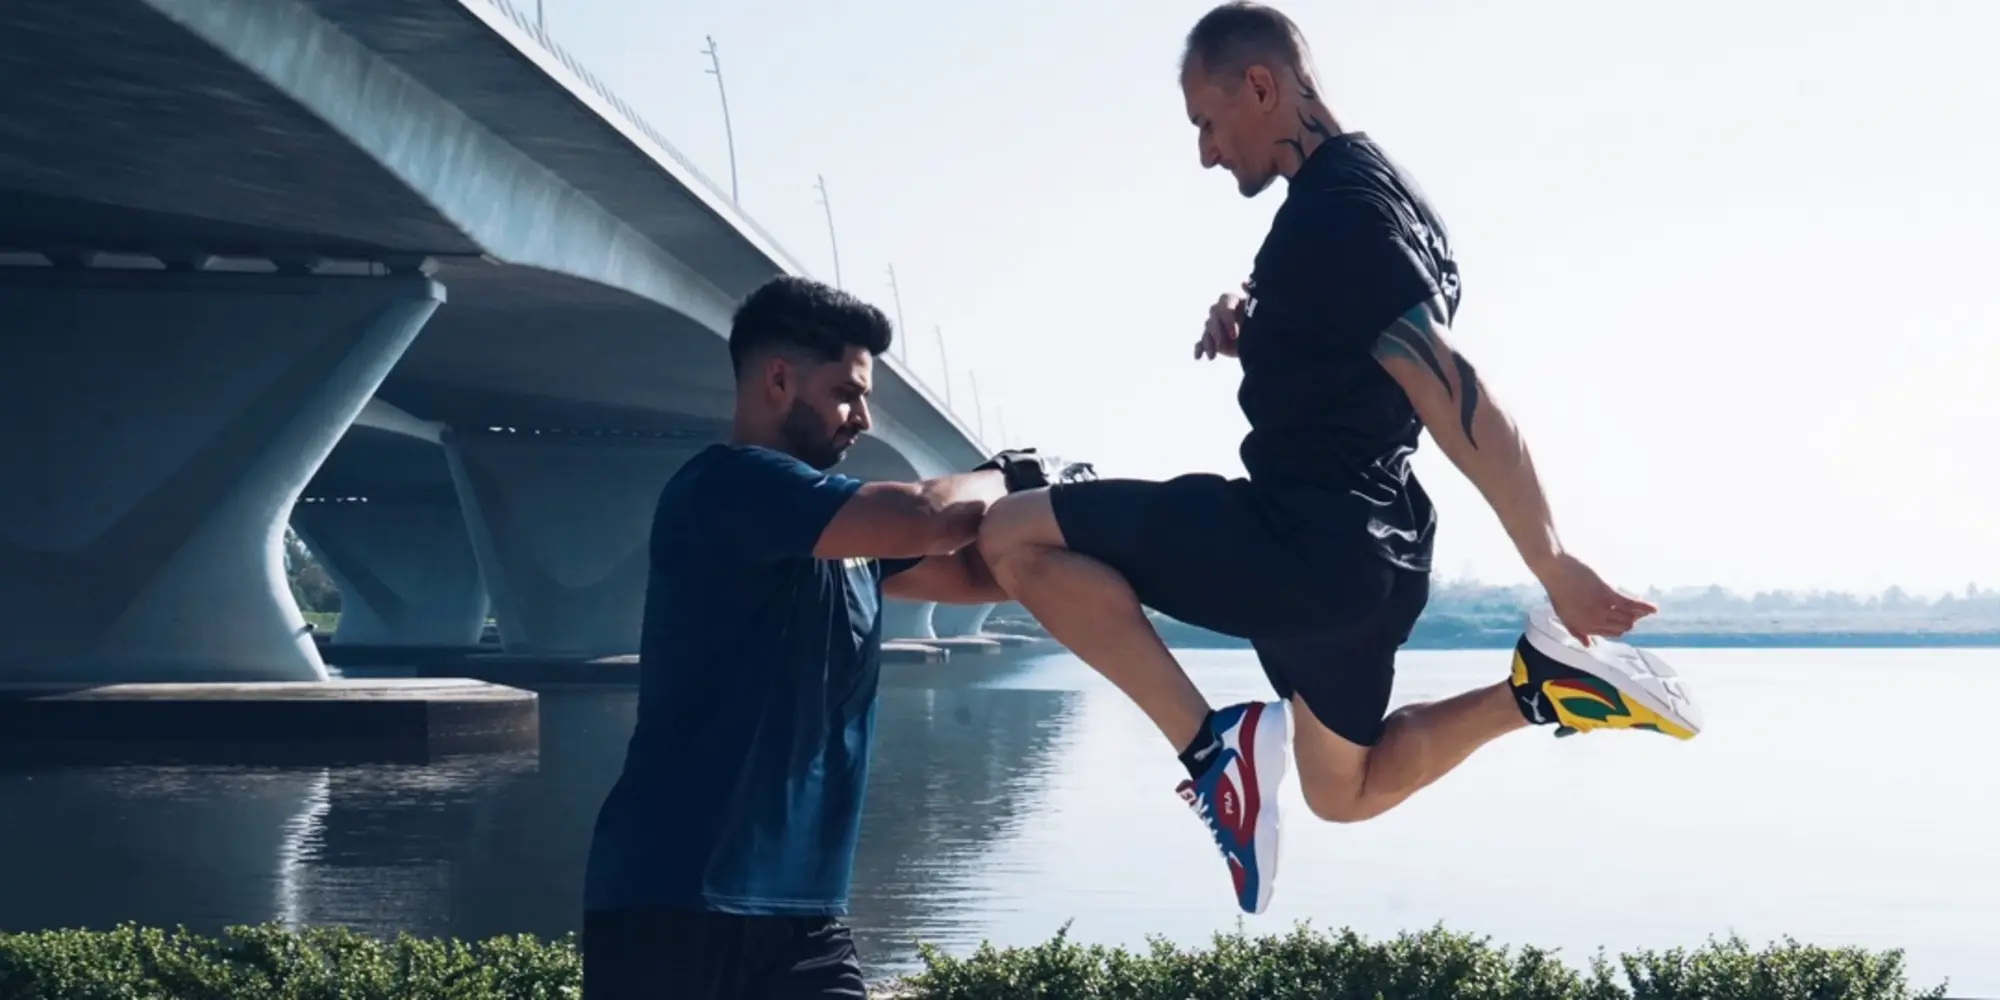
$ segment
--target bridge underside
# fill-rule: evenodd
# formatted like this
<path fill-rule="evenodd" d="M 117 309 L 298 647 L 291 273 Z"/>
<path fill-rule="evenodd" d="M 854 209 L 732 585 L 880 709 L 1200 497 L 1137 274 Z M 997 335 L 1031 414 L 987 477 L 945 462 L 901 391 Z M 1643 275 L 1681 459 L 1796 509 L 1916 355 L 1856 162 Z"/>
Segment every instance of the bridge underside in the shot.
<path fill-rule="evenodd" d="M 659 170 L 452 0 L 389 4 L 372 0 L 10 0 L 0 13 L 0 267 L 0 472 L 20 487 L 0 494 L 0 679 L 294 679 L 326 676 L 284 577 L 282 531 L 289 519 L 343 591 L 338 643 L 453 646 L 474 642 L 491 614 L 511 651 L 592 654 L 635 650 L 651 500 L 679 463 L 726 428 L 732 388 L 721 327 L 733 298 L 778 270 Z M 868 478 L 913 478 L 971 464 L 977 451 L 892 368 L 881 379 L 882 440 L 859 449 L 848 472 Z M 904 606 L 899 632 L 930 633 L 928 607 Z"/>
<path fill-rule="evenodd" d="M 592 433 L 544 432 L 521 428 L 449 428 L 434 442 L 357 427 L 345 436 L 292 515 L 292 524 L 341 587 L 343 612 L 333 643 L 396 647 L 472 645 L 490 610 L 509 653 L 588 657 L 636 652 L 641 629 L 650 525 L 659 489 L 687 458 L 723 434 L 719 427 L 703 433 L 599 429 Z M 975 634 L 988 610 L 892 601 L 884 633 L 893 639 Z M 907 462 L 880 441 L 863 439 L 840 471 L 868 479 L 908 479 L 914 475 Z"/>
<path fill-rule="evenodd" d="M 341 278 L 153 272 L 0 271 L 0 314 L 14 318 L 0 348 L 0 463 L 11 485 L 0 498 L 0 669 L 16 680 L 237 679 L 320 679 L 325 675 L 283 574 L 282 529 L 295 497 L 438 304 L 440 288 L 420 276 Z"/>

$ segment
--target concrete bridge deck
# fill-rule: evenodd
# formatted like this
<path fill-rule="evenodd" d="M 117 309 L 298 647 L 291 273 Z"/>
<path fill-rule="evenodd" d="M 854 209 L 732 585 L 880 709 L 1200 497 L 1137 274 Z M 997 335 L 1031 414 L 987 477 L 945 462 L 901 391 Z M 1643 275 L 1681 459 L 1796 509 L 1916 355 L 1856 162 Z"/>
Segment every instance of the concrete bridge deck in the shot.
<path fill-rule="evenodd" d="M 0 353 L 0 464 L 20 486 L 0 498 L 0 679 L 74 682 L 324 680 L 327 671 L 285 582 L 280 536 L 289 521 L 322 556 L 342 586 L 349 640 L 368 643 L 465 644 L 491 612 L 511 654 L 614 655 L 634 650 L 651 496 L 682 459 L 720 434 L 729 409 L 726 321 L 736 298 L 768 277 L 801 269 L 574 60 L 541 44 L 511 7 L 485 0 L 16 0 L 0 7 Z M 914 478 L 971 466 L 985 453 L 968 428 L 892 359 L 881 359 L 878 430 L 843 470 L 867 478 Z M 894 635 L 976 632 L 985 608 L 934 617 L 927 605 L 895 607 Z"/>

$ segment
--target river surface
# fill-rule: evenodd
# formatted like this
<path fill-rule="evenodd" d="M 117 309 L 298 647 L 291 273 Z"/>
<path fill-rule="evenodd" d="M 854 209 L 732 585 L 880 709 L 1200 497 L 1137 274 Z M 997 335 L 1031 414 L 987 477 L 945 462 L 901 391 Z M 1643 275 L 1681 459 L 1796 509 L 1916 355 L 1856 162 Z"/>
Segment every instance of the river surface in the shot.
<path fill-rule="evenodd" d="M 1302 920 L 1379 936 L 1440 923 L 1510 943 L 1558 946 L 1579 963 L 1599 948 L 1694 946 L 1721 934 L 1903 948 L 1919 986 L 1950 980 L 1953 996 L 2000 996 L 2000 784 L 1990 733 L 2000 696 L 2000 650 L 1666 650 L 1705 704 L 1710 730 L 1693 743 L 1621 732 L 1557 741 L 1541 730 L 1507 737 L 1393 813 L 1361 825 L 1315 823 L 1288 781 L 1285 854 L 1271 911 L 1242 925 L 1280 933 Z M 123 766 L 0 770 L 0 930 L 108 925 L 125 919 L 212 931 L 231 923 L 347 924 L 371 932 L 476 937 L 514 931 L 557 936 L 578 926 L 581 872 L 594 813 L 621 765 L 637 696 L 632 690 L 545 691 L 540 750 L 418 765 L 337 767 Z M 1173 793 L 1180 765 L 1141 714 L 1074 657 L 1061 653 L 887 667 L 852 917 L 872 978 L 911 970 L 919 939 L 962 954 L 981 942 L 1032 944 L 1065 925 L 1082 941 L 1141 945 L 1149 934 L 1194 944 L 1238 924 L 1227 874 L 1205 830 Z M 1437 698 L 1502 676 L 1504 652 L 1416 651 L 1402 657 L 1396 700 Z M 1269 694 L 1249 652 L 1205 649 L 1181 654 L 1199 685 L 1218 703 Z"/>

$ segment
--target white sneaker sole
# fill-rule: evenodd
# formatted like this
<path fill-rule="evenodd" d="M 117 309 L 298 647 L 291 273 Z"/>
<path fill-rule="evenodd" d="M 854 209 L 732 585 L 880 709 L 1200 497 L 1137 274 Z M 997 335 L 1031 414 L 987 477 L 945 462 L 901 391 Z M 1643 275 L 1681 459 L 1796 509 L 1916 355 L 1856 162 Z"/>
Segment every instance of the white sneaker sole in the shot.
<path fill-rule="evenodd" d="M 1552 608 L 1545 605 L 1531 610 L 1525 632 L 1531 647 L 1559 663 L 1602 679 L 1641 705 L 1696 735 L 1702 731 L 1704 720 L 1701 709 L 1686 692 L 1683 681 L 1670 665 L 1653 653 L 1605 637 L 1594 637 L 1589 648 L 1580 644 L 1559 621 Z"/>
<path fill-rule="evenodd" d="M 1274 888 L 1280 857 L 1280 823 L 1279 796 L 1289 761 L 1289 703 L 1280 701 L 1264 703 L 1254 737 L 1253 748 L 1259 805 L 1255 835 L 1255 857 L 1259 878 L 1257 895 L 1252 913 L 1262 914 L 1268 906 Z"/>

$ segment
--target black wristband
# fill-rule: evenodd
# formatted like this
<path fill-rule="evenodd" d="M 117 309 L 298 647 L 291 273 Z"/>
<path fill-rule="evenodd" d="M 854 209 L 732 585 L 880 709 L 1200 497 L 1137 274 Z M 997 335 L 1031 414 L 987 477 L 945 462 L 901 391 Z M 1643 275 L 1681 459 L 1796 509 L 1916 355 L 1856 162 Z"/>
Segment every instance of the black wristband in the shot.
<path fill-rule="evenodd" d="M 1008 494 L 1048 486 L 1046 473 L 1041 460 L 1033 448 L 1002 451 L 974 470 L 995 470 L 1001 472 Z"/>
<path fill-rule="evenodd" d="M 1060 459 L 1042 456 L 1033 448 L 1003 450 L 973 471 L 994 470 L 1001 472 L 1008 494 L 1046 487 L 1052 484 L 1051 465 L 1058 465 L 1052 480 L 1058 482 L 1073 482 L 1096 478 L 1094 468 L 1087 463 L 1062 463 Z"/>

